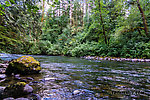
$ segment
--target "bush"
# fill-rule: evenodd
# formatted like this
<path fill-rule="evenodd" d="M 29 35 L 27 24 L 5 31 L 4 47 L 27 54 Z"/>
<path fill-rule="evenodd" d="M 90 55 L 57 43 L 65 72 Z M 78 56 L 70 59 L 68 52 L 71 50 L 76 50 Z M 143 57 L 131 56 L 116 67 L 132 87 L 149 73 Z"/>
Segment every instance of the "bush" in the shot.
<path fill-rule="evenodd" d="M 50 48 L 46 51 L 48 55 L 56 55 L 54 56 L 58 55 L 61 55 L 62 53 L 62 47 L 61 49 L 60 45 L 56 44 L 52 44 Z"/>
<path fill-rule="evenodd" d="M 39 48 L 41 52 L 41 54 L 48 54 L 49 47 L 50 49 L 52 45 L 50 41 L 40 41 L 38 45 L 39 45 Z"/>
<path fill-rule="evenodd" d="M 32 44 L 28 51 L 28 54 L 41 54 L 41 51 L 40 51 L 38 43 L 32 42 L 30 43 Z"/>
<path fill-rule="evenodd" d="M 96 54 L 96 52 L 95 52 L 97 48 L 97 43 L 95 42 L 90 42 L 92 43 L 88 42 L 86 43 L 80 44 L 76 46 L 76 47 L 71 50 L 71 54 L 72 56 L 76 56 L 79 57 L 88 55 L 95 56 Z"/>

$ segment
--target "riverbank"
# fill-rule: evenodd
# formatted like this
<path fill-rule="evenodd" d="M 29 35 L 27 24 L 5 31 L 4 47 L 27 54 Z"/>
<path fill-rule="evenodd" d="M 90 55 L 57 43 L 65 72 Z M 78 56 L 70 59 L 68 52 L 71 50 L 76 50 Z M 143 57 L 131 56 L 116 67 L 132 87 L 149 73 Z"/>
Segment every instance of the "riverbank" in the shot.
<path fill-rule="evenodd" d="M 150 62 L 150 59 L 139 59 L 133 58 L 135 59 L 129 58 L 123 58 L 109 57 L 105 57 L 91 56 L 83 56 L 85 57 L 81 57 L 81 58 L 89 60 L 103 60 L 116 61 L 124 61 L 137 62 Z"/>

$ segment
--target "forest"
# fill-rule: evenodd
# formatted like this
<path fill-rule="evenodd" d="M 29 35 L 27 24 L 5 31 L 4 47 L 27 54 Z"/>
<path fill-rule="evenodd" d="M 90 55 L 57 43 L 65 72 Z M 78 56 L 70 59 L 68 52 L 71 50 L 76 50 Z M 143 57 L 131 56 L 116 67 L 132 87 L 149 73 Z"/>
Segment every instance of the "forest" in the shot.
<path fill-rule="evenodd" d="M 0 53 L 24 54 L 45 55 L 51 55 L 55 56 L 59 55 L 79 57 L 86 56 L 116 57 L 135 58 L 150 58 L 150 0 L 1 0 L 0 3 Z"/>

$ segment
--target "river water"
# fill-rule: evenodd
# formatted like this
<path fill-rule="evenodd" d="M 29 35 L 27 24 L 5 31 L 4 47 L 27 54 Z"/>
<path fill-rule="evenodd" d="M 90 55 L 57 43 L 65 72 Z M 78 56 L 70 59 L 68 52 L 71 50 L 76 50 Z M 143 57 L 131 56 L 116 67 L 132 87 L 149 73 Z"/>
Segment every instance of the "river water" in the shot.
<path fill-rule="evenodd" d="M 110 61 L 109 61 L 87 60 L 79 58 L 70 57 L 58 56 L 33 56 L 36 60 L 40 61 L 42 68 L 41 74 L 39 75 L 34 75 L 28 76 L 34 78 L 34 80 L 32 81 L 28 81 L 29 84 L 33 87 L 34 87 L 34 93 L 38 94 L 40 95 L 42 100 L 105 100 L 115 99 L 130 100 L 138 99 L 141 100 L 149 100 L 150 98 L 150 63 L 148 62 L 128 62 L 122 61 L 124 62 Z M 4 60 L 10 60 L 21 56 L 23 55 L 9 55 L 9 57 L 3 57 Z M 0 85 L 6 85 L 11 83 L 15 81 L 10 79 L 13 79 L 9 77 L 8 77 L 11 81 L 6 82 Z"/>

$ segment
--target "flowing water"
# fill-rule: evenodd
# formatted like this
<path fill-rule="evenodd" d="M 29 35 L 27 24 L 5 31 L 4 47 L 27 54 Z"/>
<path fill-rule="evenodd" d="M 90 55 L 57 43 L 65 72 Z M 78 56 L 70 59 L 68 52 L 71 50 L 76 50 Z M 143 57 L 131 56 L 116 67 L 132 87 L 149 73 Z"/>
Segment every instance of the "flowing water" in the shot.
<path fill-rule="evenodd" d="M 114 100 L 118 99 L 127 100 L 133 100 L 137 99 L 142 100 L 149 100 L 150 98 L 150 63 L 142 62 L 128 62 L 106 61 L 88 60 L 77 58 L 72 57 L 56 56 L 33 56 L 36 60 L 40 61 L 42 68 L 41 75 L 35 75 L 29 76 L 34 78 L 36 80 L 28 82 L 31 86 L 33 86 L 35 90 L 34 92 L 40 95 L 42 99 L 43 100 L 104 100 L 104 99 L 108 100 L 112 99 Z M 12 55 L 8 57 L 5 57 L 2 59 L 8 60 L 7 58 L 10 60 L 18 57 L 22 55 Z M 12 81 L 9 81 L 2 85 L 6 85 L 12 83 Z"/>

